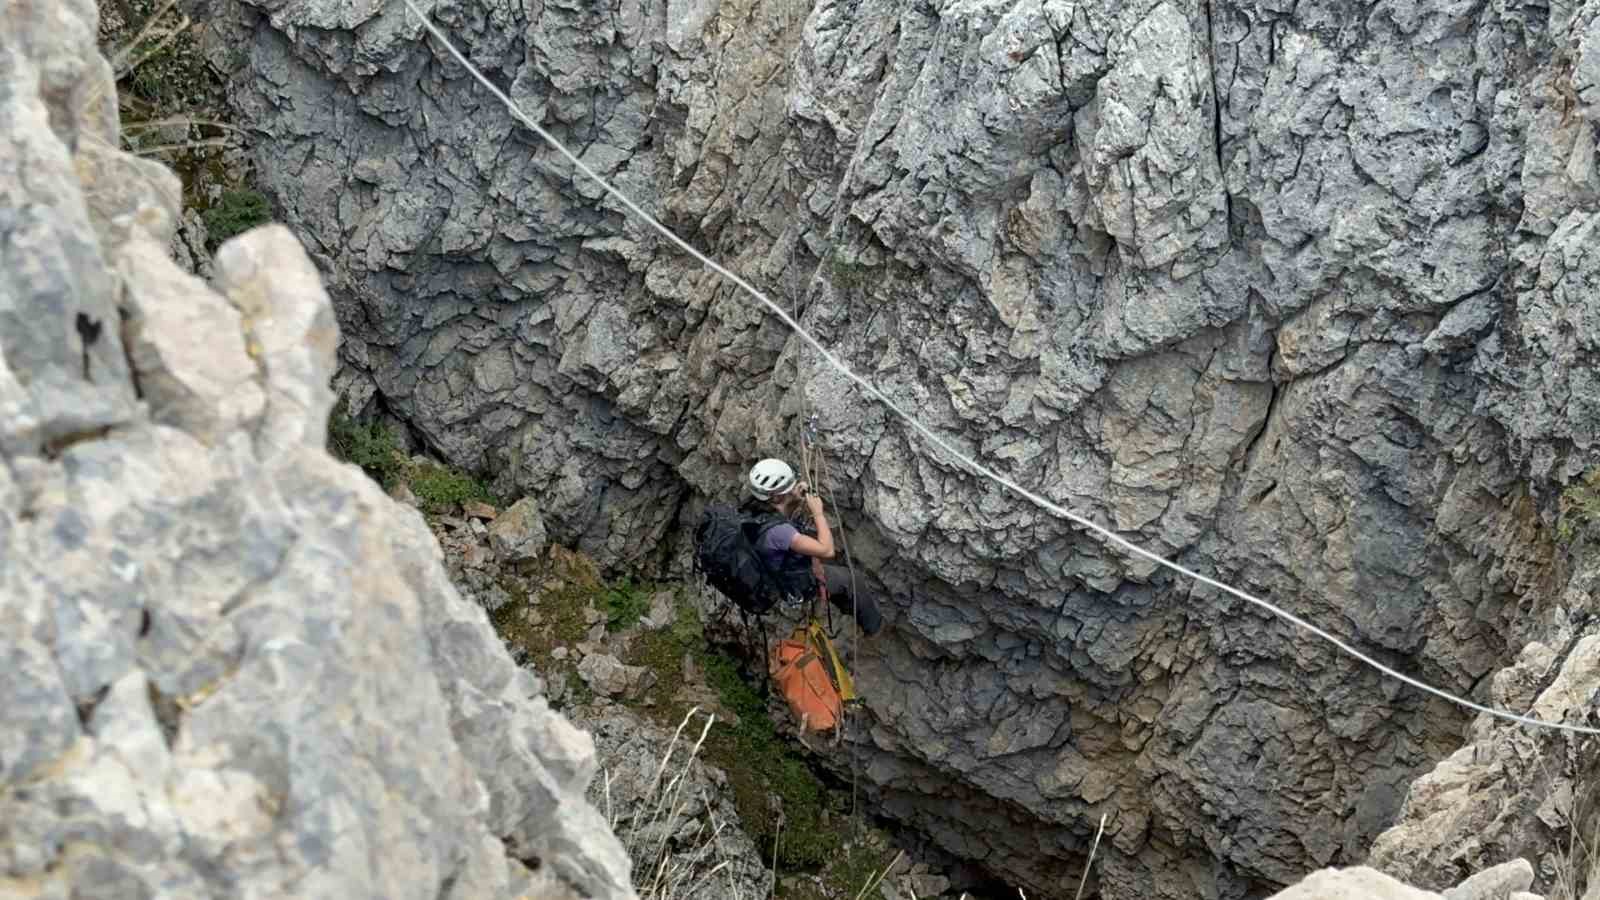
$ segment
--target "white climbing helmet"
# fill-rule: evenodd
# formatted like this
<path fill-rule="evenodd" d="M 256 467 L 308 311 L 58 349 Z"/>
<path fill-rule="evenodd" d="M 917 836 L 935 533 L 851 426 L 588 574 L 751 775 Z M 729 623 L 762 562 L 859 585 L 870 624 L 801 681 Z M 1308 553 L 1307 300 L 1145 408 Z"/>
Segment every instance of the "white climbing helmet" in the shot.
<path fill-rule="evenodd" d="M 796 484 L 796 477 L 791 467 L 781 459 L 768 458 L 760 461 L 753 466 L 749 473 L 748 479 L 752 492 L 757 499 L 766 500 L 773 496 L 787 493 Z"/>

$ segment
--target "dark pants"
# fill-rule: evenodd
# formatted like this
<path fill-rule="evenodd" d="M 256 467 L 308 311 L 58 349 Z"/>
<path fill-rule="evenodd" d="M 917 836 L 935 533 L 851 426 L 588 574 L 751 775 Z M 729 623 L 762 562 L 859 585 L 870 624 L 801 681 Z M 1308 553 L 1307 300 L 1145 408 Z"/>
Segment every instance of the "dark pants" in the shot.
<path fill-rule="evenodd" d="M 851 575 L 849 569 L 843 566 L 824 564 L 823 568 L 826 578 L 829 600 L 833 606 L 847 616 L 854 614 L 857 623 L 867 636 L 875 635 L 882 627 L 881 611 L 874 597 L 866 589 L 861 577 L 856 578 L 857 593 L 853 596 L 851 590 Z"/>

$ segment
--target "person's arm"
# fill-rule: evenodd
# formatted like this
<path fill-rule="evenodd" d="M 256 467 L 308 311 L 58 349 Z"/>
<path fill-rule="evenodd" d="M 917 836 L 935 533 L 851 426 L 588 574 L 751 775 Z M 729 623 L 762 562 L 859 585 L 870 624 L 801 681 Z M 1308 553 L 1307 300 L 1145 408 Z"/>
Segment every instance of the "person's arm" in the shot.
<path fill-rule="evenodd" d="M 806 502 L 819 533 L 815 539 L 803 534 L 798 534 L 791 540 L 790 551 L 819 560 L 832 559 L 836 553 L 830 528 L 823 512 L 822 499 L 816 495 L 807 495 Z"/>

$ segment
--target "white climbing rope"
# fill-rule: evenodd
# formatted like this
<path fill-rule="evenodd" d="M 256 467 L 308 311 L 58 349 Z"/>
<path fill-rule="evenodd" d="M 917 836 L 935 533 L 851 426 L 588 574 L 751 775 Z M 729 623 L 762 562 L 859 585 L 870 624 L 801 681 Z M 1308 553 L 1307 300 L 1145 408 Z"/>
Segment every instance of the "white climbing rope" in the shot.
<path fill-rule="evenodd" d="M 966 455 L 941 438 L 836 357 L 792 317 L 757 288 L 696 249 L 589 168 L 563 144 L 531 118 L 472 64 L 411 0 L 402 0 L 427 30 L 459 64 L 505 106 L 512 116 L 537 134 L 583 174 L 672 243 L 755 298 L 817 352 L 831 366 L 903 420 L 932 445 L 974 473 L 1012 491 L 1050 513 L 1093 531 L 1131 554 L 1240 599 L 1318 637 L 1353 658 L 1391 678 L 1462 707 L 1527 726 L 1600 736 L 1600 728 L 1541 720 L 1474 702 L 1406 675 L 1354 647 L 1328 631 L 1251 594 L 1166 559 L 1131 542 L 1116 533 L 1017 484 Z"/>

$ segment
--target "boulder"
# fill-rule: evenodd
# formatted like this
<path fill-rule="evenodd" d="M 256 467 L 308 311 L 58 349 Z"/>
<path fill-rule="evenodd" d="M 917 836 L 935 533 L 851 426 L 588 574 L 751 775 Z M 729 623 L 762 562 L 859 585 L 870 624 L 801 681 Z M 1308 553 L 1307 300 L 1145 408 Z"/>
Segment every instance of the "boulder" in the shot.
<path fill-rule="evenodd" d="M 548 539 L 537 501 L 531 497 L 523 497 L 498 515 L 487 530 L 491 546 L 500 560 L 506 563 L 516 563 L 535 560 L 543 553 Z"/>
<path fill-rule="evenodd" d="M 577 666 L 577 673 L 594 692 L 605 697 L 636 699 L 657 682 L 657 675 L 645 667 L 622 664 L 616 657 L 606 653 L 593 652 L 585 656 Z"/>

